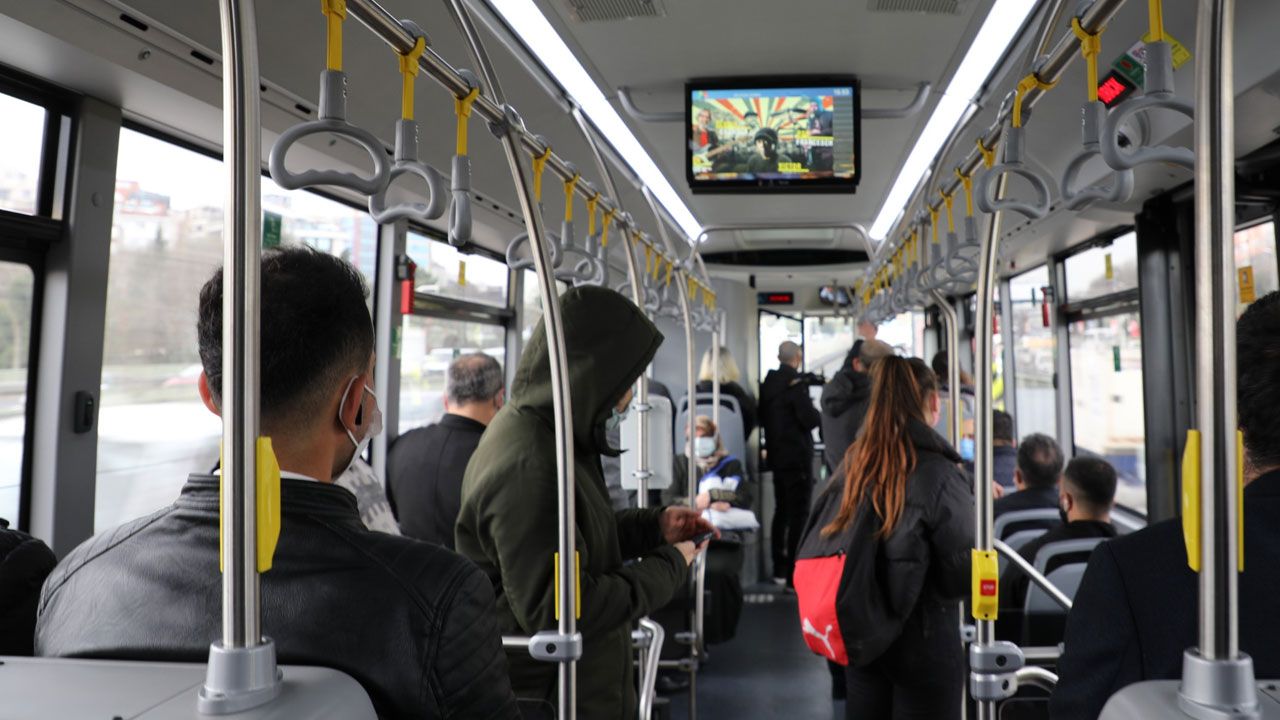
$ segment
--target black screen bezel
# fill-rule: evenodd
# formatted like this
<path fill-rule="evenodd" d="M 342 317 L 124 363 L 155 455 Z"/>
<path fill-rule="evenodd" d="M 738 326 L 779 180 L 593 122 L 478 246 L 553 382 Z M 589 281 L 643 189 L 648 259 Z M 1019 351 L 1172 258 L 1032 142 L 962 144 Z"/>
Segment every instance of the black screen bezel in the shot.
<path fill-rule="evenodd" d="M 807 193 L 830 194 L 854 194 L 862 176 L 861 127 L 862 97 L 858 77 L 851 75 L 787 75 L 783 76 L 694 78 L 686 82 L 684 92 L 685 155 L 684 160 L 686 179 L 691 193 L 790 194 Z M 852 178 L 790 179 L 755 179 L 707 180 L 695 178 L 692 163 L 693 159 L 692 92 L 717 90 L 810 88 L 825 86 L 835 87 L 848 86 L 853 88 L 855 173 Z"/>

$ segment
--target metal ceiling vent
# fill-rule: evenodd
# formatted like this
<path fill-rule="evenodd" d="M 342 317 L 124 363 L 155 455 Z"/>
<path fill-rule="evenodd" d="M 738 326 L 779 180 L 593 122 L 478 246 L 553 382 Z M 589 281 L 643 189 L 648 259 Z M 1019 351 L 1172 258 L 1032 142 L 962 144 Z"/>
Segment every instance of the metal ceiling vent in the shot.
<path fill-rule="evenodd" d="M 571 15 L 578 22 L 616 21 L 638 18 L 649 18 L 666 17 L 666 12 L 661 0 L 564 0 Z"/>
<path fill-rule="evenodd" d="M 955 15 L 959 13 L 960 0 L 868 0 L 869 9 L 874 12 L 907 12 L 931 14 L 942 14 Z"/>

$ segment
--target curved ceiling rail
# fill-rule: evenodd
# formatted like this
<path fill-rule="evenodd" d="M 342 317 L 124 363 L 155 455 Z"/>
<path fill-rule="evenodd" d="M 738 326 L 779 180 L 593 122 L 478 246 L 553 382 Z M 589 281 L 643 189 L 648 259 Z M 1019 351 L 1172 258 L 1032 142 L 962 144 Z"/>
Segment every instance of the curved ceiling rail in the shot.
<path fill-rule="evenodd" d="M 861 119 L 900 119 L 910 117 L 920 112 L 926 105 L 932 89 L 932 83 L 925 81 L 919 83 L 915 89 L 916 94 L 906 106 L 892 108 L 866 108 L 861 111 Z M 637 106 L 632 96 L 632 88 L 620 85 L 616 90 L 618 101 L 629 116 L 644 122 L 669 123 L 683 122 L 685 117 L 684 111 L 646 111 Z M 908 88 L 875 88 L 873 89 L 904 90 Z"/>
<path fill-rule="evenodd" d="M 399 53 L 407 53 L 414 49 L 416 39 L 403 24 L 375 0 L 347 0 L 349 13 Z M 464 96 L 472 89 L 460 72 L 431 48 L 427 46 L 418 61 L 421 68 L 454 96 Z M 485 93 L 474 101 L 474 111 L 492 125 L 511 124 L 504 109 Z M 536 136 L 524 127 L 511 126 L 520 144 L 527 152 L 539 155 L 546 149 Z M 553 172 L 563 181 L 569 181 L 574 174 L 569 163 L 553 151 L 545 168 Z M 599 207 L 602 212 L 620 209 L 616 197 L 599 199 Z M 579 184 L 575 192 L 586 201 L 593 197 L 585 185 Z M 493 85 L 487 77 L 485 85 Z M 630 229 L 639 231 L 633 224 Z"/>

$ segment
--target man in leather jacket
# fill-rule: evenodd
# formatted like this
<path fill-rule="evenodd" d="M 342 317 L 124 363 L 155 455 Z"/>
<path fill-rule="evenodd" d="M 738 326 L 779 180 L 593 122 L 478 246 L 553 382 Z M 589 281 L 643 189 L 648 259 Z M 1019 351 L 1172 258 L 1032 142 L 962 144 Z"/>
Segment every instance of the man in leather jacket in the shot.
<path fill-rule="evenodd" d="M 325 666 L 344 671 L 361 683 L 381 718 L 519 718 L 492 610 L 495 599 L 487 577 L 469 561 L 439 546 L 365 529 L 352 494 L 334 483 L 380 428 L 380 413 L 372 390 L 373 331 L 366 305 L 367 287 L 356 269 L 341 260 L 303 247 L 264 252 L 261 271 L 261 433 L 271 437 L 281 470 L 282 527 L 272 569 L 261 576 L 262 628 L 274 640 L 281 663 Z M 36 630 L 37 655 L 191 662 L 205 662 L 210 643 L 220 637 L 222 599 L 219 569 L 219 477 L 193 473 L 173 505 L 89 539 L 66 557 L 44 584 Z M 200 292 L 198 334 L 203 371 L 198 382 L 201 399 L 217 415 L 220 405 L 222 349 L 222 274 L 219 270 Z"/>

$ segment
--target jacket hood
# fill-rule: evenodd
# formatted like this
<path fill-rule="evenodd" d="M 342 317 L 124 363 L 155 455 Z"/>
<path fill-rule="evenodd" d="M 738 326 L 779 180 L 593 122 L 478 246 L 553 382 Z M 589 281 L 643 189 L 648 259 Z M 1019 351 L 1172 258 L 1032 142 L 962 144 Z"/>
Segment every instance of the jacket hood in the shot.
<path fill-rule="evenodd" d="M 836 374 L 828 384 L 824 387 L 820 402 L 823 411 L 832 417 L 839 417 L 851 408 L 860 403 L 866 402 L 870 398 L 872 386 L 870 378 L 867 374 L 857 372 L 849 368 L 845 368 Z"/>
<path fill-rule="evenodd" d="M 576 452 L 587 451 L 601 454 L 616 455 L 605 439 L 604 424 L 617 402 L 647 367 L 664 339 L 661 332 L 633 303 L 611 289 L 591 286 L 571 288 L 561 296 L 561 312 L 565 333 L 574 438 Z M 530 337 L 518 366 L 508 405 L 545 417 L 549 423 L 553 417 L 553 399 L 550 371 L 550 357 L 544 323 L 541 319 Z"/>
<path fill-rule="evenodd" d="M 951 446 L 949 442 L 932 428 L 920 421 L 913 419 L 908 422 L 907 430 L 908 436 L 917 452 L 932 452 L 941 455 L 953 463 L 960 463 L 962 459 Z"/>

